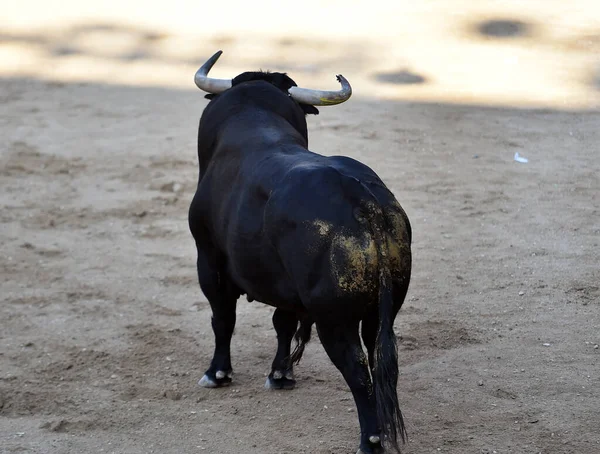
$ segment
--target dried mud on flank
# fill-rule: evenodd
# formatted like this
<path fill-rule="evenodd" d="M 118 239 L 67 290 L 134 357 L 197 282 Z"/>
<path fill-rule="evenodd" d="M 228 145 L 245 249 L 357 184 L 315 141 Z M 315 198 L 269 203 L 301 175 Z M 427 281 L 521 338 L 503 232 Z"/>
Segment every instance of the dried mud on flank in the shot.
<path fill-rule="evenodd" d="M 211 361 L 213 345 L 209 305 L 197 286 L 194 245 L 187 224 L 187 211 L 196 183 L 196 127 L 205 101 L 195 92 L 13 80 L 5 81 L 7 113 L 0 125 L 3 141 L 0 158 L 0 453 L 72 454 L 111 452 L 120 454 L 175 453 L 343 454 L 356 452 L 359 434 L 357 416 L 349 389 L 324 352 L 315 333 L 296 371 L 297 388 L 289 392 L 267 392 L 263 386 L 276 349 L 271 307 L 240 299 L 232 348 L 234 380 L 229 388 L 208 391 L 195 385 Z M 394 192 L 410 218 L 413 231 L 413 272 L 408 297 L 396 321 L 400 369 L 398 393 L 410 435 L 403 453 L 576 454 L 598 452 L 600 323 L 598 317 L 599 171 L 595 145 L 600 143 L 599 114 L 365 101 L 358 99 L 309 119 L 313 150 L 356 157 L 375 169 Z M 511 160 L 516 148 L 531 160 L 525 165 Z M 326 234 L 330 226 L 314 225 Z"/>

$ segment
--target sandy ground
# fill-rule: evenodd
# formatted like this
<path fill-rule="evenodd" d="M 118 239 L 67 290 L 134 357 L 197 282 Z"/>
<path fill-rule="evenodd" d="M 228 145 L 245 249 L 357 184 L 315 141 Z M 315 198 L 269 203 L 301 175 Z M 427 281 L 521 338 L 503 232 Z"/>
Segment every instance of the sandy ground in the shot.
<path fill-rule="evenodd" d="M 196 282 L 193 245 L 186 218 L 198 175 L 195 146 L 197 121 L 207 102 L 191 83 L 196 66 L 218 46 L 226 51 L 216 75 L 257 68 L 284 69 L 301 84 L 332 87 L 334 73 L 341 72 L 355 85 L 355 97 L 308 120 L 312 149 L 326 154 L 347 154 L 372 166 L 391 187 L 409 215 L 414 231 L 413 281 L 397 323 L 401 374 L 398 389 L 410 436 L 404 453 L 600 453 L 600 282 L 599 262 L 600 222 L 600 149 L 599 74 L 600 16 L 587 2 L 573 2 L 567 12 L 558 2 L 539 13 L 538 23 L 530 24 L 536 1 L 518 14 L 513 2 L 491 2 L 488 10 L 458 2 L 432 2 L 398 17 L 357 27 L 353 36 L 344 37 L 339 25 L 309 38 L 298 38 L 302 16 L 290 24 L 293 39 L 269 41 L 268 36 L 290 36 L 272 27 L 247 36 L 222 22 L 206 25 L 215 36 L 205 42 L 193 33 L 187 16 L 152 15 L 152 8 L 120 14 L 120 23 L 102 6 L 94 26 L 86 15 L 48 15 L 48 5 L 16 2 L 2 20 L 0 90 L 0 225 L 0 453 L 352 453 L 358 446 L 358 423 L 350 392 L 314 337 L 297 369 L 298 387 L 292 392 L 268 392 L 262 389 L 276 346 L 269 307 L 240 300 L 233 349 L 235 380 L 230 389 L 208 390 L 196 386 L 212 355 L 211 311 Z M 481 18 L 479 42 L 448 34 L 447 45 L 456 52 L 449 56 L 436 38 L 456 26 L 456 14 L 462 23 Z M 516 67 L 510 51 L 541 58 Z M 386 47 L 392 60 L 375 63 L 372 49 Z M 511 69 L 499 75 L 492 62 L 502 62 Z M 530 160 L 525 164 L 512 160 L 516 151 Z"/>

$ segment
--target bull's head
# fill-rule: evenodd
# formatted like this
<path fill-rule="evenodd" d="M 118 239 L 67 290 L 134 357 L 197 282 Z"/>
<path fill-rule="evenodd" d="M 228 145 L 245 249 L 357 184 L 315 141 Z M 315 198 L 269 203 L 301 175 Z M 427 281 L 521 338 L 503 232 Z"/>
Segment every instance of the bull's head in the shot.
<path fill-rule="evenodd" d="M 289 95 L 299 103 L 314 106 L 329 106 L 339 104 L 348 100 L 352 93 L 352 89 L 348 81 L 341 75 L 336 75 L 337 79 L 343 87 L 338 91 L 327 91 L 308 89 L 295 86 L 291 86 L 288 90 Z M 208 73 L 221 55 L 223 51 L 218 51 L 201 66 L 196 73 L 194 79 L 197 86 L 202 90 L 212 94 L 218 94 L 232 87 L 232 79 L 223 79 L 209 78 Z"/>

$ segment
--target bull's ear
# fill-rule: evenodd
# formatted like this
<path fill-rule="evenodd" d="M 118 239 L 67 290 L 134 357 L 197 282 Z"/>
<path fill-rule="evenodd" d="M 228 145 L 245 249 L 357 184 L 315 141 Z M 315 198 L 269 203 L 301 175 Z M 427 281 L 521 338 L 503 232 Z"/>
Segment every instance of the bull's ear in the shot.
<path fill-rule="evenodd" d="M 300 105 L 303 110 L 305 114 L 305 115 L 310 114 L 318 115 L 319 114 L 319 110 L 315 107 L 311 105 L 305 104 L 300 104 Z"/>
<path fill-rule="evenodd" d="M 206 99 L 211 100 L 217 95 L 215 94 L 206 94 L 204 97 Z"/>

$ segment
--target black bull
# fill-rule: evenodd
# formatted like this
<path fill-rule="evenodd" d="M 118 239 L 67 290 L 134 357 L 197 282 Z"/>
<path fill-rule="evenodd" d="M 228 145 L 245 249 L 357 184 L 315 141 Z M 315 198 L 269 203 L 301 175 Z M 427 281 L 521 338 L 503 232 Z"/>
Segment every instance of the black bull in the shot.
<path fill-rule="evenodd" d="M 289 389 L 294 387 L 293 364 L 299 361 L 314 323 L 322 344 L 332 362 L 340 370 L 354 397 L 361 429 L 360 449 L 364 454 L 383 451 L 382 442 L 398 451 L 398 438 L 405 439 L 405 429 L 397 398 L 398 360 L 393 323 L 408 290 L 411 272 L 411 230 L 408 218 L 394 196 L 372 169 L 353 159 L 341 156 L 326 157 L 308 150 L 306 113 L 318 113 L 315 107 L 296 102 L 286 92 L 294 83 L 286 74 L 253 72 L 242 74 L 234 79 L 231 88 L 218 95 L 206 95 L 211 100 L 201 116 L 198 135 L 199 181 L 189 212 L 189 225 L 197 247 L 197 268 L 200 286 L 211 306 L 215 346 L 213 359 L 200 384 L 209 388 L 229 384 L 231 380 L 230 344 L 236 320 L 236 302 L 241 295 L 274 306 L 273 324 L 277 334 L 278 347 L 267 382 L 267 388 Z M 368 360 L 362 349 L 359 334 L 360 321 L 362 339 L 367 349 Z M 291 353 L 291 342 L 295 338 L 297 347 Z"/>

